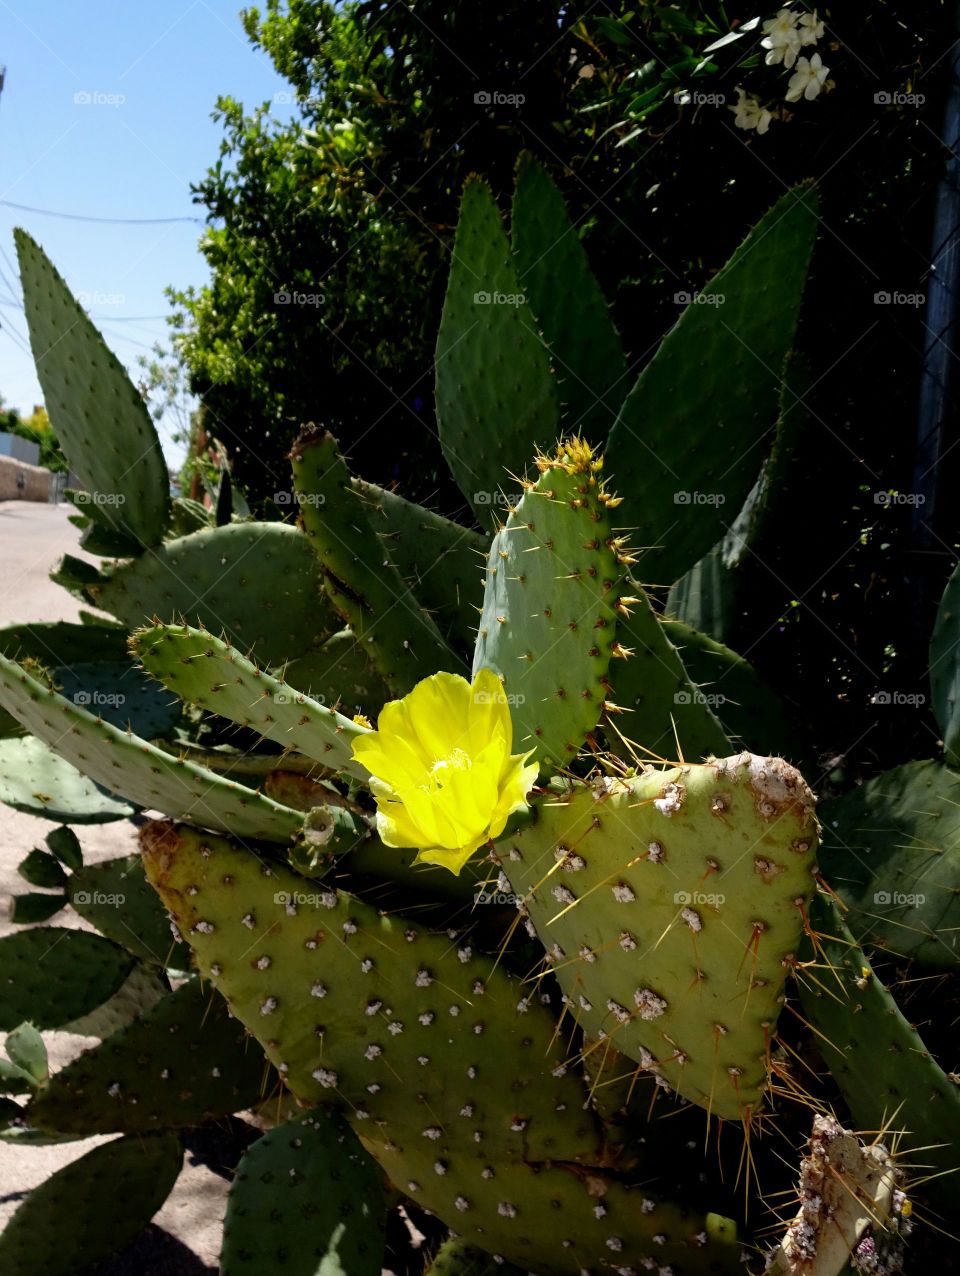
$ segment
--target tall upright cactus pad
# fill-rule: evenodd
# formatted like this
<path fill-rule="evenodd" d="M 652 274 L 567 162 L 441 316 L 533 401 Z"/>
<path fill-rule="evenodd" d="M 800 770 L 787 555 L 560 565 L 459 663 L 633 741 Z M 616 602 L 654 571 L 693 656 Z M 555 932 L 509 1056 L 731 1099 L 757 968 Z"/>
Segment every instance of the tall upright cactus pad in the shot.
<path fill-rule="evenodd" d="M 512 212 L 511 235 L 520 290 L 526 294 L 549 348 L 555 370 L 562 409 L 562 427 L 565 433 L 580 432 L 593 443 L 602 446 L 628 389 L 626 360 L 604 297 L 593 274 L 576 227 L 572 224 L 561 194 L 545 167 L 526 151 L 519 156 Z"/>
<path fill-rule="evenodd" d="M 533 750 L 537 761 L 550 766 L 568 765 L 602 713 L 607 693 L 609 664 L 615 649 L 615 626 L 624 553 L 611 528 L 610 509 L 618 502 L 606 492 L 600 477 L 601 462 L 581 440 L 559 445 L 555 457 L 538 457 L 539 479 L 529 485 L 493 542 L 488 559 L 486 587 L 473 664 L 474 676 L 482 668 L 490 668 L 502 678 L 513 721 L 515 751 Z"/>
<path fill-rule="evenodd" d="M 222 999 L 194 978 L 167 995 L 137 1019 L 58 1071 L 29 1107 L 24 1118 L 36 1129 L 84 1135 L 117 1131 L 132 1133 L 195 1125 L 253 1106 L 277 1086 L 276 1076 L 271 1079 L 260 1050 L 228 1011 Z"/>
<path fill-rule="evenodd" d="M 300 831 L 304 817 L 257 792 L 164 751 L 135 736 L 105 722 L 57 694 L 13 662 L 0 655 L 0 703 L 25 727 L 96 783 L 120 792 L 138 805 L 180 818 L 186 817 L 206 827 L 232 831 L 236 836 L 285 842 Z"/>
<path fill-rule="evenodd" d="M 793 339 L 816 228 L 818 198 L 808 184 L 790 190 L 769 210 L 723 268 L 680 316 L 626 399 L 608 438 L 608 466 L 625 498 L 623 517 L 644 549 L 643 580 L 669 585 L 718 542 L 746 499 L 761 467 L 777 415 L 782 368 Z"/>
<path fill-rule="evenodd" d="M 297 1098 L 308 1103 L 336 1102 L 364 1135 L 427 1148 L 434 1157 L 588 1160 L 598 1152 L 598 1132 L 590 1114 L 583 1111 L 584 1091 L 575 1074 L 564 1075 L 562 1045 L 554 1040 L 555 1019 L 536 996 L 466 942 L 430 933 L 403 917 L 383 915 L 361 901 L 322 882 L 308 882 L 276 866 L 265 876 L 256 860 L 227 840 L 204 838 L 188 827 L 159 822 L 146 826 L 140 836 L 147 873 L 195 953 L 200 970 L 226 998 L 234 1014 L 255 1034 Z"/>
<path fill-rule="evenodd" d="M 225 633 L 230 642 L 270 666 L 299 655 L 337 627 L 322 592 L 317 565 L 309 543 L 294 527 L 279 523 L 240 523 L 200 531 L 169 541 L 134 560 L 118 565 L 104 580 L 88 589 L 91 602 L 115 615 L 130 629 L 156 619 L 171 623 L 179 621 L 202 625 L 214 633 Z"/>
<path fill-rule="evenodd" d="M 393 693 L 402 696 L 423 678 L 441 669 L 460 673 L 463 664 L 442 637 L 433 619 L 421 606 L 395 566 L 385 545 L 377 538 L 362 500 L 351 488 L 349 473 L 332 435 L 309 425 L 301 432 L 290 454 L 304 530 L 317 554 L 327 595 L 340 615 L 348 623 Z"/>
<path fill-rule="evenodd" d="M 611 720 L 606 733 L 608 747 L 618 755 L 646 762 L 658 758 L 698 761 L 710 755 L 725 755 L 732 747 L 703 690 L 693 681 L 669 635 L 640 586 L 634 586 L 629 616 L 618 619 L 618 636 L 624 647 L 633 653 L 629 659 L 613 661 L 610 668 L 611 698 L 624 712 Z"/>
<path fill-rule="evenodd" d="M 826 876 L 848 907 L 847 921 L 855 937 L 933 966 L 955 969 L 960 965 L 960 774 L 936 761 L 911 762 L 874 777 L 845 796 L 825 804 L 822 862 Z"/>
<path fill-rule="evenodd" d="M 343 770 L 362 776 L 367 774 L 352 762 L 351 742 L 368 729 L 305 695 L 244 657 L 240 652 L 206 632 L 186 626 L 152 626 L 140 630 L 131 637 L 131 650 L 139 657 L 145 670 L 183 699 L 259 732 L 262 736 L 337 771 Z"/>
<path fill-rule="evenodd" d="M 481 524 L 493 529 L 501 491 L 508 490 L 510 472 L 520 476 L 536 448 L 549 446 L 560 431 L 559 399 L 547 349 L 520 283 L 501 216 L 490 188 L 477 177 L 469 177 L 464 189 L 436 351 L 436 399 L 440 441 L 453 474 Z"/>
<path fill-rule="evenodd" d="M 930 644 L 929 658 L 930 666 L 929 674 L 933 709 L 942 732 L 947 760 L 953 765 L 960 765 L 960 566 L 958 566 L 947 581 L 939 606 Z"/>
<path fill-rule="evenodd" d="M 351 1276 L 380 1276 L 383 1265 L 385 1207 L 381 1179 L 376 1166 L 344 1123 L 318 1109 L 273 1128 L 250 1146 L 241 1161 L 230 1190 L 220 1264 L 220 1276 L 245 1276 L 282 1270 L 292 1276 L 316 1276 L 338 1272 Z"/>
<path fill-rule="evenodd" d="M 121 1138 L 95 1148 L 58 1171 L 28 1195 L 0 1235 L 0 1268 L 6 1276 L 73 1276 L 123 1250 L 150 1221 L 163 1204 L 175 1184 L 182 1165 L 182 1147 L 176 1135 L 165 1133 Z"/>
<path fill-rule="evenodd" d="M 483 564 L 489 545 L 488 538 L 404 498 L 397 493 L 354 478 L 352 485 L 365 504 L 370 523 L 403 578 L 420 603 L 434 618 L 439 628 L 454 646 L 471 648 L 475 636 L 478 607 L 483 597 Z"/>
<path fill-rule="evenodd" d="M 462 1239 L 521 1267 L 522 1271 L 544 1272 L 552 1276 L 580 1276 L 584 1273 L 671 1273 L 675 1276 L 742 1276 L 741 1250 L 733 1220 L 660 1199 L 652 1190 L 629 1186 L 604 1171 L 554 1163 L 546 1165 L 488 1159 L 467 1165 L 435 1159 L 428 1149 L 397 1148 L 375 1143 L 363 1140 L 399 1188 L 450 1225 Z"/>
<path fill-rule="evenodd" d="M 170 518 L 169 480 L 160 442 L 144 400 L 39 245 L 21 228 L 15 234 L 31 346 L 47 410 L 72 469 L 79 476 L 102 521 L 144 547 L 159 543 Z"/>
<path fill-rule="evenodd" d="M 818 1048 L 860 1129 L 899 1132 L 897 1146 L 920 1179 L 917 1190 L 948 1217 L 955 1217 L 960 1197 L 956 1168 L 960 1151 L 960 1092 L 954 1074 L 945 1074 L 855 942 L 833 902 L 818 895 L 811 911 L 811 923 L 820 936 L 816 946 L 806 941 L 800 955 L 807 967 L 800 972 L 799 987 L 803 1013 L 814 1028 Z"/>
<path fill-rule="evenodd" d="M 602 780 L 589 787 L 577 784 L 537 801 L 537 822 L 498 844 L 505 873 L 526 904 L 573 1016 L 589 1034 L 609 1036 L 616 1048 L 655 1074 L 666 1086 L 723 1118 L 746 1118 L 762 1099 L 787 967 L 802 935 L 804 908 L 812 892 L 817 828 L 812 794 L 799 774 L 784 762 L 745 754 L 703 765 L 648 772 L 631 781 Z"/>

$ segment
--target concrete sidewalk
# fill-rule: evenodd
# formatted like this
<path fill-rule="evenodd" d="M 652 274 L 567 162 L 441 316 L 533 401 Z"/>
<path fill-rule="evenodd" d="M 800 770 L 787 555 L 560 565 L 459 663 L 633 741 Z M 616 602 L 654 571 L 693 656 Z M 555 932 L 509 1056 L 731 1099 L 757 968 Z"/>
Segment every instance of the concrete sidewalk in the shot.
<path fill-rule="evenodd" d="M 86 1276 L 198 1276 L 217 1272 L 221 1227 L 228 1185 L 226 1173 L 238 1142 L 225 1127 L 222 1137 L 201 1137 L 191 1143 L 177 1187 L 150 1227 L 123 1255 L 86 1272 Z M 67 521 L 71 507 L 16 501 L 0 503 L 0 627 L 27 621 L 78 620 L 81 604 L 47 577 L 65 551 L 87 558 L 78 548 L 79 532 Z M 105 1139 L 101 1138 L 37 1148 L 15 1147 L 0 1141 L 0 1227 L 4 1224 L 31 1188 Z M 0 805 L 0 937 L 19 929 L 8 922 L 8 896 L 32 889 L 16 874 L 16 865 L 55 825 Z M 88 862 L 128 854 L 135 848 L 136 830 L 127 821 L 76 827 Z M 94 1044 L 94 1039 L 45 1032 L 53 1070 Z M 82 920 L 68 910 L 52 918 L 47 925 L 84 927 Z"/>

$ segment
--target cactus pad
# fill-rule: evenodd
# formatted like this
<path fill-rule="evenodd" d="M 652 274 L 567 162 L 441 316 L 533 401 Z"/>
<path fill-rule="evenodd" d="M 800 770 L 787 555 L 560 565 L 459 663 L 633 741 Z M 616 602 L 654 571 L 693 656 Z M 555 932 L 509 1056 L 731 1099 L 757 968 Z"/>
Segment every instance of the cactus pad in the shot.
<path fill-rule="evenodd" d="M 817 832 L 812 795 L 799 774 L 782 761 L 744 755 L 703 765 L 648 772 L 631 781 L 601 780 L 591 787 L 579 785 L 537 801 L 537 822 L 497 846 L 511 885 L 524 898 L 574 1017 L 590 1034 L 610 1037 L 615 1047 L 652 1072 L 677 1093 L 726 1118 L 747 1117 L 763 1096 L 786 970 L 803 932 L 803 909 L 810 896 Z"/>
<path fill-rule="evenodd" d="M 222 999 L 193 979 L 162 999 L 139 1018 L 57 1072 L 24 1114 L 34 1128 L 63 1133 L 89 1134 L 119 1131 L 132 1133 L 199 1124 L 212 1117 L 223 1117 L 256 1103 L 270 1086 L 262 1052 L 228 1011 Z"/>
<path fill-rule="evenodd" d="M 551 1013 L 489 958 L 445 935 L 434 935 L 402 917 L 381 915 L 368 905 L 324 883 L 309 882 L 273 865 L 266 876 L 255 858 L 223 839 L 204 838 L 185 826 L 156 822 L 145 827 L 140 836 L 148 876 L 194 950 L 200 970 L 224 994 L 234 1013 L 255 1034 L 297 1098 L 308 1103 L 340 1102 L 360 1131 L 375 1139 L 411 1140 L 442 1160 L 465 1142 L 473 1157 L 584 1160 L 597 1154 L 597 1128 L 583 1109 L 584 1091 L 575 1074 L 562 1075 L 563 1048 L 553 1041 L 555 1023 Z"/>
<path fill-rule="evenodd" d="M 79 765 L 91 780 L 120 789 L 136 804 L 176 816 L 187 816 L 207 827 L 230 829 L 239 836 L 285 841 L 301 829 L 302 816 L 241 785 L 222 778 L 194 764 L 171 755 L 138 738 L 104 722 L 55 693 L 13 662 L 0 656 L 0 703 L 26 728 L 55 748 L 68 762 Z"/>
<path fill-rule="evenodd" d="M 391 695 L 382 677 L 350 629 L 346 628 L 332 635 L 324 644 L 283 665 L 283 680 L 320 704 L 337 709 L 347 717 L 361 713 L 373 722 Z"/>
<path fill-rule="evenodd" d="M 134 968 L 134 960 L 127 952 L 107 939 L 85 932 L 53 927 L 40 927 L 0 938 L 0 1031 L 9 1030 L 28 1020 L 41 1029 L 56 1029 L 93 1011 L 116 993 Z"/>
<path fill-rule="evenodd" d="M 338 1272 L 355 1276 L 380 1276 L 383 1260 L 385 1207 L 380 1173 L 346 1124 L 318 1110 L 271 1129 L 248 1148 L 236 1172 L 228 1202 L 220 1267 L 221 1276 L 238 1276 L 282 1270 L 292 1276 L 310 1276 Z"/>
<path fill-rule="evenodd" d="M 134 814 L 135 807 L 122 798 L 108 793 L 35 736 L 0 741 L 0 801 L 16 810 L 50 820 L 81 824 L 105 823 L 127 818 Z"/>
<path fill-rule="evenodd" d="M 189 947 L 173 937 L 168 916 L 156 894 L 146 880 L 141 859 L 137 854 L 90 864 L 73 873 L 68 883 L 68 895 L 74 910 L 104 935 L 150 964 L 182 970 L 190 969 Z"/>
<path fill-rule="evenodd" d="M 53 426 L 73 469 L 97 506 L 99 520 L 145 546 L 155 545 L 162 537 L 170 516 L 168 473 L 160 443 L 144 399 L 38 244 L 21 228 L 15 234 L 30 340 L 44 399 Z"/>
<path fill-rule="evenodd" d="M 616 500 L 607 494 L 599 477 L 600 463 L 580 440 L 558 447 L 556 458 L 539 457 L 540 477 L 530 485 L 494 541 L 489 554 L 484 602 L 474 657 L 474 676 L 482 668 L 490 668 L 501 677 L 514 723 L 513 751 L 533 750 L 541 764 L 568 765 L 600 717 L 606 696 L 607 674 L 614 643 L 618 583 L 621 575 L 620 556 L 610 525 L 609 507 Z"/>
<path fill-rule="evenodd" d="M 250 522 L 203 530 L 169 541 L 134 560 L 117 566 L 103 581 L 88 588 L 89 601 L 117 616 L 131 630 L 155 618 L 167 622 L 186 621 L 225 635 L 231 643 L 271 665 L 301 654 L 314 640 L 335 628 L 323 598 L 315 559 L 308 541 L 294 528 L 284 524 Z"/>
<path fill-rule="evenodd" d="M 171 1133 L 121 1138 L 100 1146 L 62 1168 L 31 1192 L 0 1235 L 0 1268 L 6 1276 L 74 1276 L 124 1249 L 152 1219 L 169 1195 L 180 1172 L 183 1152 L 178 1138 Z"/>
<path fill-rule="evenodd" d="M 263 670 L 227 644 L 204 631 L 184 626 L 155 626 L 140 630 L 131 638 L 131 648 L 139 657 L 145 669 L 180 697 L 259 732 L 262 736 L 304 755 L 333 770 L 365 775 L 352 761 L 351 741 L 366 730 L 336 711 L 305 696 L 286 683 Z"/>
<path fill-rule="evenodd" d="M 560 413 L 556 381 L 551 371 L 548 351 L 518 282 L 515 262 L 493 194 L 484 182 L 471 176 L 464 189 L 436 351 L 436 403 L 441 445 L 454 476 L 481 524 L 492 529 L 499 502 L 511 471 L 520 476 L 537 446 L 548 447 L 560 432 Z"/>

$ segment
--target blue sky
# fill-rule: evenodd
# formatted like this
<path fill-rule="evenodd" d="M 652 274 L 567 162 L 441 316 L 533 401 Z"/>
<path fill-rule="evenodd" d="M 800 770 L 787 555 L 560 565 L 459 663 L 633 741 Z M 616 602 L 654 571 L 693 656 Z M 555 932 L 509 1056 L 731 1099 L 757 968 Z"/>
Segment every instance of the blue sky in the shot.
<path fill-rule="evenodd" d="M 189 187 L 216 158 L 221 134 L 209 115 L 218 94 L 231 94 L 248 109 L 288 88 L 267 58 L 248 43 L 239 21 L 237 0 L 0 0 L 0 65 L 6 65 L 6 82 L 0 102 L 0 200 L 73 214 L 119 218 L 201 217 L 203 210 L 192 204 Z M 136 375 L 136 359 L 166 332 L 164 286 L 201 284 L 208 274 L 196 245 L 203 226 L 194 221 L 159 225 L 108 225 L 55 218 L 0 205 L 0 392 L 7 404 L 28 411 L 43 398 L 27 351 L 24 313 L 8 303 L 21 301 L 12 230 L 22 224 L 41 243 L 76 294 L 83 293 L 86 307 L 121 360 Z M 169 458 L 176 455 L 165 438 Z"/>

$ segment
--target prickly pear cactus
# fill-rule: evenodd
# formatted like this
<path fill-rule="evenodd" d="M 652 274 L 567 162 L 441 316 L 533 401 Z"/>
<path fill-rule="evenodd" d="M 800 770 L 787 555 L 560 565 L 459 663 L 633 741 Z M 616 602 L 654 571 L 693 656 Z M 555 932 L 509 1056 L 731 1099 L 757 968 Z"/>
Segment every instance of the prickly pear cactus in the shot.
<path fill-rule="evenodd" d="M 536 822 L 497 847 L 503 869 L 528 911 L 564 993 L 570 1016 L 593 1035 L 603 1035 L 665 1085 L 723 1118 L 748 1120 L 763 1096 L 787 970 L 798 948 L 813 887 L 817 833 L 812 794 L 798 773 L 780 760 L 743 755 L 706 764 L 648 772 L 634 779 L 601 779 L 591 786 L 563 785 L 536 803 Z"/>

